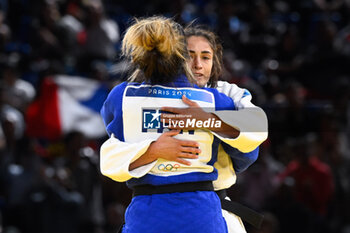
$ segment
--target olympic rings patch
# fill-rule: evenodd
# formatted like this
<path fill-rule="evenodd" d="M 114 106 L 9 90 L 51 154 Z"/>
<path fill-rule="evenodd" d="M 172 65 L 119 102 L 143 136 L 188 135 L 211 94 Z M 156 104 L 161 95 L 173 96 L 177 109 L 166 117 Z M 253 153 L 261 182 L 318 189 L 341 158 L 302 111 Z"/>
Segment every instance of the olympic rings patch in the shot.
<path fill-rule="evenodd" d="M 178 171 L 176 170 L 181 167 L 180 166 L 179 164 L 173 164 L 175 165 L 169 164 L 162 164 L 158 165 L 158 170 L 164 171 L 167 172 L 174 171 Z"/>

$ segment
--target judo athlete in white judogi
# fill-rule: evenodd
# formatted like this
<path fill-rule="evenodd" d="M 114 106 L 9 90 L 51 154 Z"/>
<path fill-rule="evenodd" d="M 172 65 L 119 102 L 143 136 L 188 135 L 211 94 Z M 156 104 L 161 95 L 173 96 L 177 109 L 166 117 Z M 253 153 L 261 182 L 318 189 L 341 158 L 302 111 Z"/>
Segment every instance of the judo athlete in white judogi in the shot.
<path fill-rule="evenodd" d="M 229 172 L 234 172 L 231 161 L 223 162 L 222 171 L 226 169 L 227 173 L 222 173 L 221 177 L 231 177 L 218 180 L 217 171 L 213 166 L 217 159 L 218 151 L 224 149 L 220 144 L 224 142 L 232 148 L 239 148 L 242 152 L 253 152 L 266 135 L 262 134 L 254 138 L 254 134 L 249 134 L 249 125 L 241 123 L 240 135 L 234 139 L 225 138 L 215 133 L 211 133 L 206 130 L 185 131 L 175 137 L 182 139 L 190 139 L 198 142 L 201 151 L 197 158 L 187 158 L 192 164 L 186 165 L 159 158 L 145 165 L 131 170 L 130 165 L 143 155 L 151 143 L 157 139 L 164 130 L 159 119 L 159 109 L 163 106 L 185 107 L 181 100 L 183 93 L 202 107 L 211 107 L 217 110 L 230 110 L 240 108 L 230 99 L 221 95 L 216 91 L 211 89 L 203 90 L 197 90 L 187 80 L 184 76 L 179 76 L 176 80 L 166 85 L 158 86 L 151 86 L 147 84 L 121 84 L 112 91 L 105 104 L 102 113 L 111 139 L 104 143 L 101 149 L 101 172 L 116 181 L 127 181 L 128 186 L 134 189 L 143 185 L 152 185 L 156 187 L 175 184 L 191 184 L 217 180 L 219 188 L 229 187 L 234 181 L 234 176 Z M 151 194 L 135 196 L 125 216 L 126 223 L 122 232 L 172 232 L 176 230 L 183 232 L 226 232 L 227 228 L 218 209 L 217 196 L 209 189 L 204 191 L 188 190 L 184 192 Z M 255 154 L 250 155 L 246 154 L 246 162 L 236 163 L 237 168 L 243 169 L 256 158 Z M 248 93 L 244 92 L 239 98 L 243 99 Z M 226 113 L 222 112 L 221 118 L 225 118 Z M 239 125 L 236 118 L 235 126 Z M 118 143 L 123 145 L 118 148 Z"/>
<path fill-rule="evenodd" d="M 230 84 L 219 80 L 217 90 L 230 96 L 234 103 L 234 111 L 227 112 L 222 111 L 222 117 L 226 119 L 226 123 L 236 127 L 240 129 L 242 135 L 245 134 L 245 142 L 252 148 L 257 147 L 250 152 L 244 153 L 239 150 L 246 150 L 242 144 L 238 143 L 235 148 L 224 146 L 221 142 L 218 147 L 218 153 L 217 160 L 214 165 L 218 172 L 218 178 L 213 183 L 215 190 L 223 190 L 228 188 L 235 184 L 236 180 L 236 174 L 244 171 L 257 159 L 259 150 L 258 145 L 266 139 L 266 116 L 262 110 L 251 103 L 251 97 L 250 93 L 234 84 Z M 110 172 L 108 176 L 113 179 L 117 174 L 117 169 L 115 162 L 113 167 L 110 166 L 111 162 L 118 156 L 123 156 L 138 157 L 146 151 L 150 143 L 149 138 L 131 143 L 127 143 L 119 140 L 113 136 L 104 143 L 101 152 L 101 157 L 103 157 L 106 166 L 110 167 Z M 240 217 L 226 210 L 222 210 L 222 212 L 227 224 L 228 232 L 233 233 L 239 233 L 246 232 Z M 138 172 L 142 174 L 148 173 L 150 165 L 146 165 L 138 168 Z M 133 170 L 127 180 L 140 175 Z M 165 171 L 170 170 L 170 166 L 167 168 L 161 166 Z M 251 122 L 249 125 L 245 122 Z M 221 113 L 215 112 L 219 115 Z"/>

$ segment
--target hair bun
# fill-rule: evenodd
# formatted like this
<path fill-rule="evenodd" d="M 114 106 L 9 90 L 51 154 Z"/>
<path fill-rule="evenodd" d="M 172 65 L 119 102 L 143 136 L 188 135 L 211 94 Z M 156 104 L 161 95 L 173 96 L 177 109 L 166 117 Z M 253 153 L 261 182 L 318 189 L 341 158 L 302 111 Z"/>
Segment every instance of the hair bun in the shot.
<path fill-rule="evenodd" d="M 150 77 L 156 73 L 161 76 L 173 76 L 179 72 L 180 67 L 185 66 L 188 54 L 186 46 L 185 37 L 181 26 L 171 19 L 159 16 L 152 17 L 146 18 L 140 20 L 136 19 L 135 23 L 128 28 L 124 36 L 122 43 L 122 55 L 130 59 L 132 63 L 142 71 L 147 78 Z"/>

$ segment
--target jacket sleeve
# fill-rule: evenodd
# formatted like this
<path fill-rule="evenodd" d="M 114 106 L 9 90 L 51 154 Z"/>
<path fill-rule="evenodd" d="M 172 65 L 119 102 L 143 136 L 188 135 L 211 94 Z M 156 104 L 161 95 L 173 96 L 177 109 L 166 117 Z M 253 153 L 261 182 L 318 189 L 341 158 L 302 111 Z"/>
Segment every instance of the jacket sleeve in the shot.
<path fill-rule="evenodd" d="M 215 111 L 214 113 L 223 121 L 227 124 L 240 131 L 240 133 L 238 137 L 234 139 L 227 138 L 214 132 L 214 134 L 226 143 L 242 152 L 250 152 L 257 148 L 260 144 L 266 140 L 268 135 L 268 126 L 267 117 L 264 111 L 260 108 L 251 103 L 252 95 L 245 89 L 240 88 L 236 85 L 225 82 L 220 81 L 218 84 L 218 91 L 230 97 L 233 101 L 235 105 L 236 111 L 230 111 L 226 110 L 222 111 Z"/>
<path fill-rule="evenodd" d="M 145 153 L 149 146 L 152 142 L 152 140 L 145 140 L 141 142 L 135 143 L 131 143 L 123 142 L 119 140 L 112 135 L 109 139 L 105 141 L 101 147 L 100 152 L 100 169 L 102 174 L 114 180 L 119 182 L 123 182 L 128 180 L 132 178 L 138 178 L 143 176 L 149 172 L 153 167 L 157 161 L 144 165 L 129 172 L 129 165 Z"/>
<path fill-rule="evenodd" d="M 111 137 L 103 143 L 100 149 L 100 169 L 102 174 L 118 182 L 123 182 L 135 177 L 136 178 L 144 176 L 154 165 L 156 161 L 138 168 L 129 171 L 129 165 L 144 154 L 153 140 L 146 140 L 136 143 L 132 143 L 124 142 L 124 140 L 122 110 L 123 102 L 123 94 L 128 83 L 124 82 L 114 88 L 107 97 L 101 110 L 101 115 L 105 124 L 107 132 Z"/>

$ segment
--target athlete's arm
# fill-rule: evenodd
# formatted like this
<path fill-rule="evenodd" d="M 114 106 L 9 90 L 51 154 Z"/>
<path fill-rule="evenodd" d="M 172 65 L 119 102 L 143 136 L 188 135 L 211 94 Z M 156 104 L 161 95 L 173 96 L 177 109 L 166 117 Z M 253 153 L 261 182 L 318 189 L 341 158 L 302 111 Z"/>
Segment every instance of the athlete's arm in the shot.
<path fill-rule="evenodd" d="M 182 99 L 185 104 L 189 106 L 188 108 L 163 107 L 162 110 L 171 113 L 163 113 L 161 117 L 163 121 L 168 122 L 166 123 L 172 122 L 176 124 L 169 124 L 169 128 L 172 129 L 184 130 L 188 130 L 199 129 L 194 127 L 181 127 L 175 123 L 181 121 L 185 122 L 188 120 L 194 120 L 198 121 L 198 120 L 203 122 L 209 120 L 216 122 L 217 121 L 221 121 L 220 127 L 215 127 L 215 124 L 211 124 L 205 128 L 214 132 L 219 133 L 227 137 L 232 138 L 236 138 L 239 134 L 239 130 L 236 129 L 222 121 L 220 118 L 213 113 L 205 112 L 196 102 L 192 101 L 185 96 L 183 96 Z"/>
<path fill-rule="evenodd" d="M 175 161 L 179 163 L 187 165 L 192 165 L 189 161 L 184 160 L 184 158 L 191 159 L 197 159 L 198 155 L 201 151 L 197 142 L 186 140 L 181 140 L 174 138 L 180 131 L 178 130 L 173 130 L 168 132 L 163 133 L 156 141 L 151 143 L 146 152 L 140 157 L 132 163 L 131 163 L 128 170 L 132 170 L 139 167 L 152 162 L 160 158 L 171 161 Z"/>
<path fill-rule="evenodd" d="M 226 128 L 216 129 L 209 129 L 214 132 L 228 135 L 227 130 L 233 129 L 237 132 L 241 133 L 245 137 L 246 144 L 250 144 L 253 150 L 248 150 L 243 153 L 239 150 L 241 148 L 240 145 L 235 149 L 235 148 L 230 147 L 224 143 L 224 149 L 220 153 L 226 154 L 232 159 L 233 173 L 237 172 L 241 172 L 247 169 L 250 165 L 254 163 L 258 157 L 259 146 L 267 137 L 267 117 L 263 110 L 251 103 L 252 96 L 246 89 L 240 88 L 236 85 L 225 82 L 219 81 L 217 89 L 222 93 L 232 98 L 236 107 L 236 111 L 227 111 L 219 113 L 226 121 L 224 126 Z M 171 111 L 177 114 L 186 115 L 191 115 L 200 118 L 197 113 L 200 112 L 198 107 L 194 111 L 189 108 L 185 109 L 169 108 L 165 110 Z M 177 120 L 175 119 L 171 119 L 170 116 L 163 118 L 166 120 Z M 184 102 L 191 106 L 188 102 L 185 97 Z M 218 162 L 220 162 L 220 158 L 225 158 L 221 156 L 218 157 Z M 207 115 L 203 115 L 207 118 L 212 116 Z M 237 129 L 246 129 L 241 132 Z M 226 161 L 222 166 L 227 166 Z M 216 119 L 219 117 L 215 114 Z M 226 127 L 228 125 L 232 127 Z"/>
<path fill-rule="evenodd" d="M 231 97 L 234 102 L 237 111 L 216 111 L 215 114 L 223 121 L 227 124 L 239 130 L 240 134 L 238 138 L 243 138 L 244 143 L 239 147 L 235 147 L 241 151 L 248 147 L 253 149 L 249 150 L 251 151 L 257 147 L 263 142 L 267 139 L 268 133 L 268 124 L 267 117 L 264 111 L 259 107 L 255 105 L 251 102 L 252 96 L 248 90 L 239 87 L 235 84 L 231 84 L 227 82 L 223 81 L 218 81 L 218 85 L 217 89 L 219 92 Z"/>
<path fill-rule="evenodd" d="M 154 140 L 145 140 L 140 142 L 134 143 L 129 143 L 121 141 L 112 134 L 110 138 L 105 141 L 102 145 L 100 149 L 100 169 L 102 174 L 114 180 L 119 182 L 123 182 L 128 180 L 134 177 L 137 178 L 144 176 L 146 174 L 151 170 L 155 163 L 155 161 L 144 165 L 141 169 L 135 169 L 132 171 L 129 170 L 129 165 L 143 155 L 147 150 L 149 146 Z"/>
<path fill-rule="evenodd" d="M 250 93 L 245 89 L 240 88 L 236 85 L 225 82 L 219 81 L 217 90 L 222 93 L 230 97 L 234 102 L 236 109 L 221 111 L 216 111 L 212 113 L 208 113 L 202 110 L 200 107 L 196 106 L 196 103 L 184 97 L 183 100 L 190 108 L 182 108 L 164 107 L 163 110 L 174 113 L 173 115 L 169 114 L 163 114 L 162 117 L 166 122 L 171 121 L 183 120 L 195 118 L 197 119 L 206 120 L 212 116 L 215 120 L 221 120 L 223 124 L 221 128 L 205 128 L 210 130 L 218 136 L 226 138 L 237 139 L 228 143 L 243 152 L 250 152 L 259 146 L 262 142 L 266 140 L 268 132 L 267 127 L 267 117 L 264 111 L 260 108 L 254 105 L 251 101 L 252 97 Z M 169 128 L 180 129 L 178 126 L 174 127 L 174 124 Z M 194 129 L 192 128 L 180 128 L 183 129 Z M 178 115 L 183 116 L 179 118 Z"/>

